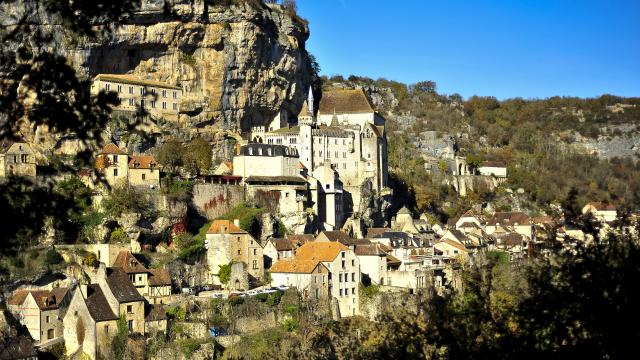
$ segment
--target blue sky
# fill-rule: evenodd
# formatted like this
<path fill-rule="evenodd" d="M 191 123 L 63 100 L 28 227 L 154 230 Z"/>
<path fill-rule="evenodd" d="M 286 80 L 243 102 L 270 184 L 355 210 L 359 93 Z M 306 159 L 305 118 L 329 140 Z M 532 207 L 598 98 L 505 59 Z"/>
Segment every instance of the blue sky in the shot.
<path fill-rule="evenodd" d="M 486 0 L 482 1 L 428 0 L 403 1 L 351 0 L 298 0 L 298 13 L 310 21 L 311 34 L 306 48 L 316 56 L 322 68 L 322 74 L 360 75 L 374 78 L 383 77 L 408 83 L 424 80 L 435 80 L 441 93 L 461 93 L 465 98 L 475 94 L 507 97 L 541 98 L 555 95 L 589 97 L 607 93 L 625 96 L 640 96 L 640 0 L 607 1 L 585 0 Z"/>

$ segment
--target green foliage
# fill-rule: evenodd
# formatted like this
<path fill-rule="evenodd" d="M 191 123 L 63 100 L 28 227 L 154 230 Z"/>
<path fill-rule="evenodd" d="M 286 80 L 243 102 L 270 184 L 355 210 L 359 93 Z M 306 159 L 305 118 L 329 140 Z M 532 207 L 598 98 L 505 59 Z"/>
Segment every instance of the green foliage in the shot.
<path fill-rule="evenodd" d="M 123 360 L 124 358 L 127 346 L 128 328 L 126 320 L 122 314 L 117 321 L 117 331 L 111 342 L 112 349 L 114 356 L 115 360 Z"/>
<path fill-rule="evenodd" d="M 118 227 L 112 231 L 110 235 L 110 241 L 113 242 L 119 243 L 128 242 L 130 239 L 128 235 L 125 230 L 121 227 Z"/>
<path fill-rule="evenodd" d="M 264 210 L 246 203 L 241 203 L 233 208 L 228 212 L 224 215 L 218 218 L 222 220 L 228 220 L 232 221 L 238 218 L 240 223 L 240 228 L 248 232 L 254 236 L 254 237 L 258 237 L 260 232 L 260 224 L 258 220 L 258 217 Z"/>
<path fill-rule="evenodd" d="M 201 342 L 195 339 L 185 339 L 180 342 L 180 345 L 181 351 L 185 358 L 187 359 L 191 358 L 194 353 L 198 350 L 199 350 L 201 346 Z"/>
<path fill-rule="evenodd" d="M 39 256 L 40 254 L 38 250 L 36 249 L 31 249 L 29 252 L 29 258 L 32 260 L 36 260 Z"/>
<path fill-rule="evenodd" d="M 206 173 L 211 169 L 212 161 L 212 147 L 210 143 L 199 137 L 197 137 L 190 141 L 186 146 L 185 151 L 183 154 L 183 161 L 185 169 L 191 173 L 201 174 Z"/>
<path fill-rule="evenodd" d="M 280 304 L 283 293 L 282 291 L 276 291 L 276 292 L 268 294 L 266 301 L 266 304 L 272 307 L 274 307 Z"/>
<path fill-rule="evenodd" d="M 232 263 L 230 262 L 231 263 L 220 266 L 218 273 L 218 277 L 219 277 L 221 283 L 226 285 L 229 281 L 231 276 L 231 269 Z"/>
<path fill-rule="evenodd" d="M 50 347 L 49 352 L 55 359 L 66 359 L 66 347 L 63 341 L 58 343 Z"/>
<path fill-rule="evenodd" d="M 239 305 L 244 303 L 244 298 L 237 296 L 236 297 L 232 297 L 228 299 L 228 303 L 232 306 L 234 306 Z"/>
<path fill-rule="evenodd" d="M 183 165 L 184 148 L 182 144 L 179 140 L 175 139 L 170 139 L 159 147 L 156 151 L 156 157 L 159 163 L 163 166 L 163 170 L 171 174 L 175 173 L 179 167 Z"/>
<path fill-rule="evenodd" d="M 114 186 L 109 196 L 104 199 L 103 204 L 106 214 L 112 217 L 118 217 L 125 213 L 140 213 L 146 218 L 153 218 L 155 215 L 154 209 L 147 192 L 133 186 L 130 186 L 127 182 L 119 185 Z"/>
<path fill-rule="evenodd" d="M 359 290 L 360 292 L 361 297 L 368 299 L 371 299 L 380 293 L 380 288 L 378 285 L 372 284 L 368 286 L 363 286 L 361 285 Z"/>
<path fill-rule="evenodd" d="M 81 223 L 83 215 L 91 208 L 91 190 L 75 175 L 64 180 L 57 182 L 55 186 L 55 191 L 63 195 L 71 196 L 74 200 L 74 207 L 68 209 L 69 220 L 77 224 Z"/>
<path fill-rule="evenodd" d="M 62 256 L 53 248 L 47 251 L 45 255 L 45 262 L 49 265 L 55 265 L 60 264 L 63 260 Z"/>
<path fill-rule="evenodd" d="M 179 321 L 184 321 L 186 318 L 186 310 L 183 308 L 179 306 L 175 306 L 167 309 L 166 313 L 169 318 Z"/>
<path fill-rule="evenodd" d="M 80 218 L 81 233 L 83 237 L 87 240 L 93 240 L 95 236 L 94 232 L 96 227 L 100 225 L 105 217 L 103 213 L 92 210 L 91 209 Z"/>
<path fill-rule="evenodd" d="M 83 264 L 87 266 L 96 268 L 99 264 L 99 262 L 95 254 L 93 253 L 89 253 L 82 259 Z"/>
<path fill-rule="evenodd" d="M 183 64 L 193 66 L 196 64 L 196 60 L 193 54 L 187 53 L 182 53 L 181 60 Z"/>
<path fill-rule="evenodd" d="M 500 265 L 507 265 L 509 262 L 509 255 L 507 252 L 501 251 L 488 251 L 486 255 L 490 262 Z"/>
<path fill-rule="evenodd" d="M 162 191 L 166 196 L 169 201 L 179 201 L 186 202 L 191 198 L 194 184 L 192 180 L 177 180 L 169 177 L 165 179 L 163 184 Z"/>
<path fill-rule="evenodd" d="M 299 325 L 298 321 L 292 318 L 289 318 L 285 320 L 283 325 L 286 331 L 291 332 L 296 330 L 299 326 Z"/>

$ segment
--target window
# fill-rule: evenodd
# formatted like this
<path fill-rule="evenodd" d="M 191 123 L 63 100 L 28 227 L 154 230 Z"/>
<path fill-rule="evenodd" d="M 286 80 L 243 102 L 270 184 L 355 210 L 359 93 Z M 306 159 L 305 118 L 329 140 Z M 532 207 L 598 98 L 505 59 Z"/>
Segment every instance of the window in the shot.
<path fill-rule="evenodd" d="M 110 91 L 110 84 L 108 83 L 105 84 L 105 89 L 106 91 Z"/>
<path fill-rule="evenodd" d="M 117 85 L 117 92 L 120 93 L 122 92 L 122 85 Z"/>
<path fill-rule="evenodd" d="M 173 103 L 173 110 L 177 111 L 177 104 L 175 103 Z"/>
<path fill-rule="evenodd" d="M 353 282 L 357 281 L 355 279 L 355 273 L 352 273 L 352 277 L 350 278 L 352 278 L 352 282 Z"/>
<path fill-rule="evenodd" d="M 352 259 L 351 262 L 351 266 L 355 266 L 355 260 Z"/>
<path fill-rule="evenodd" d="M 46 316 L 45 322 L 48 323 L 50 322 L 50 317 L 48 316 Z"/>
<path fill-rule="evenodd" d="M 135 104 L 134 99 L 130 98 L 129 101 L 129 106 L 134 106 Z"/>
<path fill-rule="evenodd" d="M 355 287 L 353 287 L 352 290 L 352 295 L 355 295 Z"/>
<path fill-rule="evenodd" d="M 238 256 L 239 255 L 241 255 L 241 251 L 239 248 L 237 251 Z"/>
<path fill-rule="evenodd" d="M 317 287 L 315 290 L 315 298 L 318 299 L 319 299 L 320 295 L 319 297 L 319 290 Z"/>
<path fill-rule="evenodd" d="M 166 90 L 162 90 L 162 97 L 165 98 L 167 97 L 167 92 Z"/>
<path fill-rule="evenodd" d="M 140 105 L 143 109 L 144 108 L 145 102 L 144 98 L 143 100 L 142 98 L 140 101 Z"/>
<path fill-rule="evenodd" d="M 343 152 L 343 158 L 346 158 L 346 152 Z"/>
<path fill-rule="evenodd" d="M 253 260 L 253 267 L 254 271 L 256 269 L 258 269 L 258 265 L 257 260 Z"/>
<path fill-rule="evenodd" d="M 166 102 L 162 102 L 162 109 L 167 109 L 167 103 Z"/>
<path fill-rule="evenodd" d="M 22 163 L 26 163 L 27 161 L 28 155 L 26 154 L 21 154 L 21 161 Z"/>
<path fill-rule="evenodd" d="M 118 175 L 118 169 L 113 169 L 113 176 L 117 177 Z"/>
<path fill-rule="evenodd" d="M 346 169 L 347 168 L 346 163 L 343 163 L 343 169 Z"/>
<path fill-rule="evenodd" d="M 127 305 L 127 313 L 131 314 L 133 312 L 133 308 L 132 305 Z"/>
<path fill-rule="evenodd" d="M 154 108 L 156 107 L 156 102 L 155 100 L 151 100 L 151 107 Z"/>
<path fill-rule="evenodd" d="M 133 320 L 128 320 L 128 327 L 129 331 L 132 331 L 133 329 Z"/>
<path fill-rule="evenodd" d="M 105 329 L 106 333 L 110 332 L 109 331 L 109 326 L 107 325 L 106 324 Z"/>
<path fill-rule="evenodd" d="M 339 276 L 339 282 L 342 282 L 343 276 L 342 275 L 344 274 L 340 273 Z"/>
<path fill-rule="evenodd" d="M 343 252 L 345 251 L 341 252 L 341 256 L 344 260 L 345 256 L 345 252 Z"/>
<path fill-rule="evenodd" d="M 140 89 L 140 95 L 144 95 L 145 93 L 145 89 L 146 88 L 142 87 Z"/>
<path fill-rule="evenodd" d="M 322 157 L 322 151 L 319 151 L 319 156 Z"/>
<path fill-rule="evenodd" d="M 257 255 L 257 249 L 253 249 L 253 255 Z"/>
<path fill-rule="evenodd" d="M 330 184 L 326 184 L 326 189 L 330 189 Z"/>
<path fill-rule="evenodd" d="M 146 174 L 142 174 L 141 176 L 142 180 L 146 180 Z"/>
<path fill-rule="evenodd" d="M 54 329 L 48 329 L 47 332 L 47 339 L 50 340 L 54 338 Z"/>
<path fill-rule="evenodd" d="M 335 139 L 334 142 L 335 145 L 339 144 L 338 143 L 338 139 Z"/>
<path fill-rule="evenodd" d="M 344 270 L 345 266 L 345 260 L 342 260 L 342 267 Z"/>
<path fill-rule="evenodd" d="M 134 93 L 134 89 L 133 86 L 129 86 L 129 94 L 133 94 Z"/>
<path fill-rule="evenodd" d="M 173 91 L 173 99 L 177 99 L 177 91 Z"/>
<path fill-rule="evenodd" d="M 338 158 L 339 157 L 338 152 L 339 151 L 335 151 L 335 157 Z"/>

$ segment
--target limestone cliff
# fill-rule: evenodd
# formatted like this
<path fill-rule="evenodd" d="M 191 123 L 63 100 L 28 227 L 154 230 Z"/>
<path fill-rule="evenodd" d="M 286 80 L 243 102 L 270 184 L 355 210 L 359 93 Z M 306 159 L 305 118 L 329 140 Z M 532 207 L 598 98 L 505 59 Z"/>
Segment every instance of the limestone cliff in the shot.
<path fill-rule="evenodd" d="M 66 56 L 81 74 L 91 76 L 101 73 L 134 74 L 144 79 L 155 80 L 181 86 L 184 90 L 184 100 L 180 107 L 189 111 L 181 116 L 181 126 L 210 125 L 226 129 L 249 129 L 252 124 L 264 124 L 282 108 L 293 114 L 299 109 L 311 80 L 311 65 L 304 45 L 309 35 L 307 23 L 298 17 L 290 14 L 278 5 L 265 5 L 258 2 L 228 1 L 236 5 L 216 5 L 210 0 L 165 0 L 144 0 L 142 9 L 134 14 L 129 21 L 98 41 L 69 34 L 48 14 L 28 0 L 21 0 L 20 5 L 0 5 L 0 25 L 11 25 L 25 13 L 30 14 L 29 21 L 53 32 L 56 36 L 57 50 Z"/>

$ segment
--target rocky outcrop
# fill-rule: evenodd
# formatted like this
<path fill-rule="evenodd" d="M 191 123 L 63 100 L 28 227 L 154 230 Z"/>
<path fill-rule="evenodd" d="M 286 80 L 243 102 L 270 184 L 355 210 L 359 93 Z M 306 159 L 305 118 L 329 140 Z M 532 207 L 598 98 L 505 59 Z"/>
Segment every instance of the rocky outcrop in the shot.
<path fill-rule="evenodd" d="M 180 86 L 184 91 L 181 109 L 189 110 L 180 117 L 184 127 L 207 123 L 223 128 L 248 130 L 253 125 L 267 123 L 281 108 L 295 114 L 302 103 L 311 80 L 312 73 L 308 54 L 304 47 L 309 34 L 306 21 L 274 4 L 266 5 L 255 2 L 234 1 L 232 5 L 218 5 L 206 0 L 142 0 L 143 8 L 134 14 L 127 23 L 114 29 L 109 35 L 94 39 L 71 34 L 52 16 L 32 1 L 22 0 L 0 4 L 0 22 L 1 26 L 14 25 L 26 14 L 28 22 L 38 24 L 43 31 L 54 33 L 57 48 L 82 75 L 92 76 L 101 73 L 133 74 L 143 79 L 154 80 Z"/>

